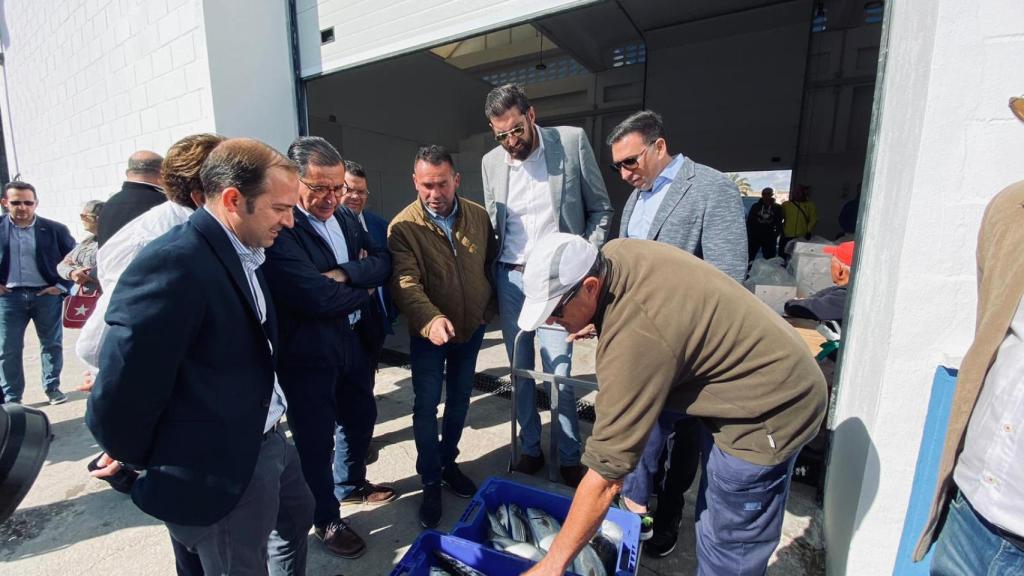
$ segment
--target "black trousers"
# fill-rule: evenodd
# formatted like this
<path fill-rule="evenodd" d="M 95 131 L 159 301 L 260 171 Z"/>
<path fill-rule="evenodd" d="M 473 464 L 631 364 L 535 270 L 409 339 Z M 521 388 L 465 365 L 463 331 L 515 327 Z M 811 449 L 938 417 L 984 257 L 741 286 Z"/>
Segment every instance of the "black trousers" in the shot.
<path fill-rule="evenodd" d="M 775 257 L 777 253 L 777 236 L 771 235 L 764 235 L 753 232 L 748 235 L 748 261 L 753 261 L 759 250 L 765 259 L 770 259 Z"/>
<path fill-rule="evenodd" d="M 664 469 L 664 478 L 660 482 L 656 480 L 655 486 L 660 488 L 658 492 L 658 504 L 654 514 L 654 524 L 657 529 L 663 526 L 675 531 L 680 521 L 685 504 L 684 495 L 695 479 L 700 460 L 700 443 L 701 421 L 694 417 L 686 417 L 676 421 L 674 425 L 674 434 L 671 443 L 671 451 L 667 450 L 664 456 L 668 458 L 668 467 Z"/>

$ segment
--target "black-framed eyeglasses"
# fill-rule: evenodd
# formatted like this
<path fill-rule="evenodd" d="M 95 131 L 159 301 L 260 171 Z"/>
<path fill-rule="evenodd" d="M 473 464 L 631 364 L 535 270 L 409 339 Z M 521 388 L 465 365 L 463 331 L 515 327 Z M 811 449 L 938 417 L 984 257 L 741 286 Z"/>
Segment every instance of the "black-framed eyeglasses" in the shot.
<path fill-rule="evenodd" d="M 12 206 L 20 206 L 25 205 L 23 206 L 32 207 L 37 203 L 33 200 L 11 200 L 7 203 Z"/>
<path fill-rule="evenodd" d="M 550 316 L 557 318 L 562 318 L 564 313 L 564 309 L 573 298 L 578 294 L 583 283 L 583 280 L 582 280 L 574 286 L 570 291 L 566 293 L 551 312 Z"/>
<path fill-rule="evenodd" d="M 354 188 L 345 184 L 341 193 L 342 196 L 351 196 L 360 197 L 364 198 L 369 196 L 369 192 L 368 189 L 360 189 Z"/>
<path fill-rule="evenodd" d="M 610 169 L 618 175 L 623 167 L 630 170 L 633 170 L 637 168 L 639 164 L 639 158 L 645 154 L 650 149 L 650 144 L 648 144 L 641 152 L 635 155 L 610 164 Z"/>
<path fill-rule="evenodd" d="M 317 185 L 313 185 L 303 180 L 300 180 L 310 191 L 319 196 L 324 196 L 332 193 L 336 195 L 342 192 L 346 187 L 345 183 L 337 186 Z"/>
<path fill-rule="evenodd" d="M 526 125 L 521 123 L 517 126 L 509 130 L 503 132 L 499 132 L 495 134 L 495 140 L 500 143 L 503 143 L 510 136 L 522 137 L 526 130 Z"/>

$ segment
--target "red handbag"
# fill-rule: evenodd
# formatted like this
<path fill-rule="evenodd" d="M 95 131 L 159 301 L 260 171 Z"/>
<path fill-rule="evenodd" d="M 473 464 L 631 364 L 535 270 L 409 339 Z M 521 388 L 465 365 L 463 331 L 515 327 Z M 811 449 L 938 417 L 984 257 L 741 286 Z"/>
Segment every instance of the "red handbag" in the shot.
<path fill-rule="evenodd" d="M 78 329 L 82 328 L 95 309 L 101 292 L 99 289 L 90 288 L 85 286 L 77 285 L 73 288 L 74 292 L 64 299 L 63 306 L 62 322 L 64 328 L 74 329 Z"/>

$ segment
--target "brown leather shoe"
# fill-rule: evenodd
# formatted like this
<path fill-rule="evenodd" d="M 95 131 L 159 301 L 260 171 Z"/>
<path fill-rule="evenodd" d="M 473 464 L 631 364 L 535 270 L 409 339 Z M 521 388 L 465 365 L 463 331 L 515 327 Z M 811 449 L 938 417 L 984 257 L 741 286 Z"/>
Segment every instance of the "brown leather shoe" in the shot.
<path fill-rule="evenodd" d="M 385 485 L 378 485 L 366 482 L 362 487 L 350 493 L 341 501 L 341 505 L 345 506 L 350 505 L 360 505 L 364 504 L 373 506 L 380 505 L 393 501 L 398 497 L 397 493 L 392 487 Z"/>
<path fill-rule="evenodd" d="M 565 484 L 570 487 L 575 488 L 577 487 L 585 475 L 588 469 L 587 467 L 580 464 L 569 466 L 561 466 L 560 469 L 561 476 Z"/>
<path fill-rule="evenodd" d="M 528 475 L 532 475 L 541 469 L 544 466 L 545 460 L 542 452 L 539 456 L 533 456 L 525 454 L 521 455 L 519 460 L 514 467 L 515 471 Z"/>
<path fill-rule="evenodd" d="M 343 558 L 352 559 L 362 556 L 366 550 L 366 545 L 362 538 L 343 520 L 339 519 L 331 522 L 326 527 L 316 527 L 314 531 L 317 537 L 321 539 L 330 552 Z"/>

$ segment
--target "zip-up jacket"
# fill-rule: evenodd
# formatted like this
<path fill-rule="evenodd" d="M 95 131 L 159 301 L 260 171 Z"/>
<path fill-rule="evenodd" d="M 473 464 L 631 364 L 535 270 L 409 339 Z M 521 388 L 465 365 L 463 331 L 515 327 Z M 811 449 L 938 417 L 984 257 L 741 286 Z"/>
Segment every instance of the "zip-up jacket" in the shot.
<path fill-rule="evenodd" d="M 463 342 L 474 333 L 479 326 L 492 318 L 497 308 L 490 272 L 496 249 L 496 241 L 488 215 L 483 206 L 459 197 L 459 206 L 450 241 L 443 230 L 429 218 L 421 202 L 417 199 L 400 212 L 391 222 L 388 232 L 388 244 L 393 260 L 392 293 L 395 304 L 406 317 L 410 333 L 424 338 L 428 338 L 430 324 L 440 316 L 447 317 L 455 329 L 454 341 Z"/>

